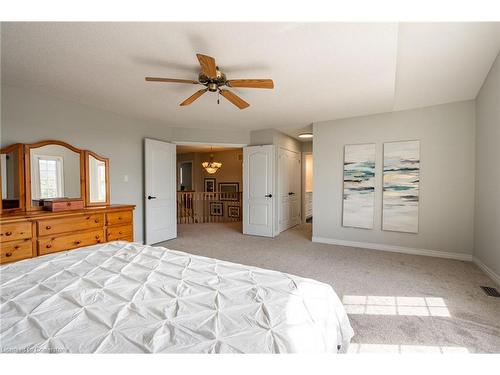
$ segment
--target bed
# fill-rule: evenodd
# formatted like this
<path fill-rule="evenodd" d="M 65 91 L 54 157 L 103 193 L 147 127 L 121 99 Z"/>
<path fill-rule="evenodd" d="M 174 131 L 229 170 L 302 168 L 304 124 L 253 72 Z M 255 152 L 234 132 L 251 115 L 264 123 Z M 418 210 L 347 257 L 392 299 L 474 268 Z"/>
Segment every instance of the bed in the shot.
<path fill-rule="evenodd" d="M 192 255 L 183 252 L 122 241 L 116 241 L 21 261 L 0 267 L 0 351 L 5 352 L 136 353 L 337 353 L 346 352 L 353 333 L 345 309 L 330 285 L 279 272 Z"/>

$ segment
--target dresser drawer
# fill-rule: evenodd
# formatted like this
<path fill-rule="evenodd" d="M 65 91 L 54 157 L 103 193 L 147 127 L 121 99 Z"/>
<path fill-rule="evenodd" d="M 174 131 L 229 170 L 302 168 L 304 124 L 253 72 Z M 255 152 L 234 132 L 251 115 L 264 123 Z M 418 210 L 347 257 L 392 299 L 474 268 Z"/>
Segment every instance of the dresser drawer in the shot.
<path fill-rule="evenodd" d="M 106 222 L 108 226 L 114 225 L 127 224 L 132 223 L 133 216 L 133 212 L 131 211 L 118 211 L 120 212 L 115 212 L 107 213 L 106 216 Z"/>
<path fill-rule="evenodd" d="M 104 242 L 104 231 L 102 230 L 96 230 L 64 235 L 61 235 L 38 239 L 38 255 L 43 255 L 55 252 L 73 249 L 79 247 L 93 245 L 99 243 Z"/>
<path fill-rule="evenodd" d="M 104 214 L 88 214 L 55 219 L 50 219 L 38 221 L 38 235 L 41 236 L 49 235 L 58 233 L 73 232 L 77 231 L 103 227 L 104 223 Z"/>
<path fill-rule="evenodd" d="M 16 261 L 32 257 L 32 242 L 29 238 L 28 240 L 15 241 L 3 243 L 0 247 L 0 264 L 9 262 Z"/>
<path fill-rule="evenodd" d="M 25 222 L 9 223 L 5 224 L 1 223 L 0 236 L 0 242 L 12 241 L 16 240 L 27 239 L 32 237 L 32 226 L 31 222 Z"/>
<path fill-rule="evenodd" d="M 112 241 L 122 239 L 130 241 L 132 241 L 133 235 L 133 229 L 132 225 L 123 225 L 121 226 L 108 227 L 107 230 L 107 241 Z"/>

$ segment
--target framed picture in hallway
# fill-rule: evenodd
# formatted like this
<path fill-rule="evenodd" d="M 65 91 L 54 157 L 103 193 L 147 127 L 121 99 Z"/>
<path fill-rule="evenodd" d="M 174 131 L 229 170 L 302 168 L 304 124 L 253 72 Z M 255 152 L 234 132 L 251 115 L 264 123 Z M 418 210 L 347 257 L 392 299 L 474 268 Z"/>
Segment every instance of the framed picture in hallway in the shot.
<path fill-rule="evenodd" d="M 228 206 L 228 217 L 233 218 L 240 218 L 240 207 L 238 206 Z"/>
<path fill-rule="evenodd" d="M 214 178 L 205 178 L 204 181 L 204 192 L 215 192 L 216 190 L 216 179 Z"/>
<path fill-rule="evenodd" d="M 209 207 L 210 216 L 223 216 L 224 206 L 225 205 L 221 202 L 210 202 Z"/>
<path fill-rule="evenodd" d="M 239 199 L 239 183 L 237 182 L 222 182 L 224 183 L 219 183 L 219 187 L 220 199 L 222 201 L 238 201 Z"/>

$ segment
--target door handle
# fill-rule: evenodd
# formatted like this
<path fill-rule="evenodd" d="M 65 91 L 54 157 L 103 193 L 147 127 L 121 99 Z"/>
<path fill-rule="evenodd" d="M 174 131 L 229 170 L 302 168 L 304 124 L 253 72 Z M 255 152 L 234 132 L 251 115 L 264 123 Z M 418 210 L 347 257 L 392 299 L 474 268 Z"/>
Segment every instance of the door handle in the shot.
<path fill-rule="evenodd" d="M 288 195 L 290 196 L 291 195 L 295 195 L 295 193 L 293 192 L 289 192 Z"/>
<path fill-rule="evenodd" d="M 156 197 L 154 196 L 148 196 L 147 199 L 149 200 L 156 199 Z"/>
<path fill-rule="evenodd" d="M 265 196 L 265 197 L 272 198 L 272 194 L 268 194 L 266 195 Z"/>

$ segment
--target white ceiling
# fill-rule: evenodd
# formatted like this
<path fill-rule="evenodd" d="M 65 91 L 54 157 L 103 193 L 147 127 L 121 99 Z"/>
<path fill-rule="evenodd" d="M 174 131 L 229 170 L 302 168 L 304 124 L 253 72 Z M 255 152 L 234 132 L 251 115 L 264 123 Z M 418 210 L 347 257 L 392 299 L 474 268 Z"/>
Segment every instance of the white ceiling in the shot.
<path fill-rule="evenodd" d="M 276 128 L 293 135 L 310 128 L 312 122 L 405 109 L 475 98 L 500 48 L 500 23 L 445 23 L 423 24 L 369 23 L 169 23 L 2 23 L 2 81 L 11 85 L 33 87 L 104 109 L 140 118 L 163 122 L 176 127 L 232 129 L 253 129 Z M 192 94 L 198 87 L 193 85 L 150 83 L 144 81 L 145 76 L 196 79 L 199 68 L 195 53 L 202 53 L 214 56 L 229 78 L 273 78 L 275 90 L 231 89 L 252 105 L 241 111 L 222 98 L 219 106 L 216 102 L 216 94 L 207 93 L 190 106 L 178 107 L 179 103 Z"/>

